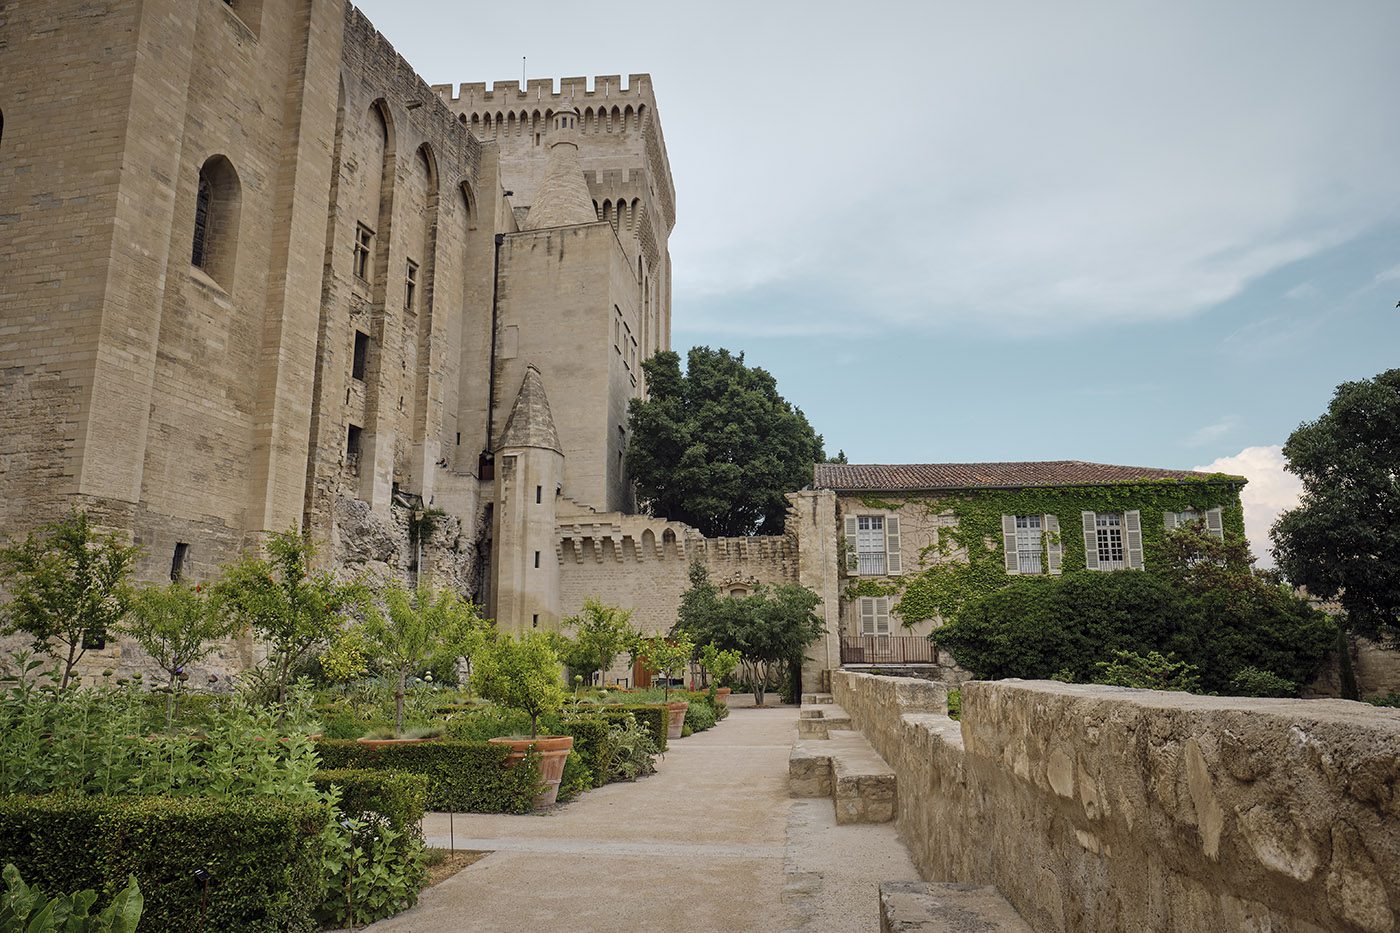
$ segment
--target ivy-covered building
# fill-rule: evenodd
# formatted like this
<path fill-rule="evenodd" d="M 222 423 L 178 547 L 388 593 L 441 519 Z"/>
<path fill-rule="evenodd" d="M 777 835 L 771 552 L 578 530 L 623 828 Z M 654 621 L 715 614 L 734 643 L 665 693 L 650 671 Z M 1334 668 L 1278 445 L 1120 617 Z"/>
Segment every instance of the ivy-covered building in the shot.
<path fill-rule="evenodd" d="M 911 464 L 817 464 L 812 488 L 792 497 L 798 514 L 805 579 L 824 596 L 828 635 L 809 655 L 808 689 L 819 688 L 823 671 L 840 666 L 935 666 L 956 677 L 952 659 L 941 655 L 926 636 L 965 601 L 999 587 L 1016 575 L 1149 570 L 1161 559 L 1166 532 L 1186 522 L 1201 522 L 1209 533 L 1222 537 L 1244 535 L 1240 492 L 1246 480 L 1240 476 L 1071 461 Z M 812 534 L 835 534 L 836 548 L 813 548 Z M 835 558 L 818 562 L 808 559 L 818 551 Z"/>

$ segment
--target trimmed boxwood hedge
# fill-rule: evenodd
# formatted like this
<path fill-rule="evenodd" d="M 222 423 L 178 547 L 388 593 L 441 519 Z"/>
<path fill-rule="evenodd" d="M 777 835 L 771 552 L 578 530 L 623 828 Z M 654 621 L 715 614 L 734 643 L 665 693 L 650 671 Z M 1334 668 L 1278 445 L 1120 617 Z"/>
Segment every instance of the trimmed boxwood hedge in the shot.
<path fill-rule="evenodd" d="M 325 805 L 252 798 L 77 797 L 69 795 L 0 797 L 0 863 L 13 861 L 27 881 L 49 890 L 98 889 L 108 899 L 126 886 L 129 874 L 136 876 L 145 901 L 141 927 L 165 931 L 312 931 L 319 928 L 312 914 L 325 896 L 318 838 L 330 817 Z M 195 872 L 201 869 L 209 874 L 207 898 Z"/>
<path fill-rule="evenodd" d="M 597 716 L 573 716 L 560 719 L 560 731 L 575 738 L 571 758 L 576 755 L 590 773 L 590 787 L 602 787 L 606 782 L 611 759 L 607 739 L 610 727 L 608 720 Z"/>
<path fill-rule="evenodd" d="M 427 776 L 428 782 L 426 803 L 429 810 L 441 811 L 493 813 L 523 813 L 530 811 L 539 783 L 538 761 L 532 756 L 513 768 L 506 768 L 507 748 L 483 742 L 436 741 L 373 746 L 351 740 L 321 740 L 316 746 L 323 765 L 329 769 L 371 769 L 400 771 Z"/>
<path fill-rule="evenodd" d="M 320 770 L 314 774 L 312 780 L 318 790 L 327 791 L 333 785 L 341 791 L 338 807 L 343 814 L 354 815 L 368 811 L 382 814 L 396 830 L 415 826 L 421 821 L 426 808 L 429 780 L 426 775 L 392 770 L 350 769 Z"/>

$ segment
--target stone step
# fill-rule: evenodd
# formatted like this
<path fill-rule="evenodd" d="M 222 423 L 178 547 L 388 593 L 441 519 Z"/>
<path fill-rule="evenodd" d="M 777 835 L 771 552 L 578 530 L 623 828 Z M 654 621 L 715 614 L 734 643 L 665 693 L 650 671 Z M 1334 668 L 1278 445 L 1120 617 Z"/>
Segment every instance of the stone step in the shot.
<path fill-rule="evenodd" d="M 879 886 L 881 933 L 1028 933 L 1033 931 L 994 886 L 945 883 L 906 882 L 884 882 Z"/>
<path fill-rule="evenodd" d="M 819 704 L 829 704 L 834 703 L 834 696 L 829 693 L 809 693 L 801 695 L 801 703 L 803 706 Z"/>
<path fill-rule="evenodd" d="M 851 722 L 849 715 L 838 706 L 831 704 L 804 707 L 800 709 L 797 730 L 800 737 L 825 739 L 831 729 L 850 730 Z"/>
<path fill-rule="evenodd" d="M 792 795 L 798 797 L 832 797 L 837 824 L 888 822 L 894 818 L 897 804 L 897 786 L 895 774 L 858 731 L 831 730 L 827 739 L 798 738 L 789 757 L 789 788 Z"/>

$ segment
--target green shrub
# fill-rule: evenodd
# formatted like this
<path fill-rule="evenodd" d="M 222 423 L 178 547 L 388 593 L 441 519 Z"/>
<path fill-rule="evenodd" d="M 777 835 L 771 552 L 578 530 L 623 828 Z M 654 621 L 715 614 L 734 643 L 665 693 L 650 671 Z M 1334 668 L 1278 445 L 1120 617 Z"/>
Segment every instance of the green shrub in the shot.
<path fill-rule="evenodd" d="M 1377 707 L 1390 708 L 1400 708 L 1400 693 L 1393 691 L 1383 696 L 1377 696 L 1370 698 L 1367 702 Z"/>
<path fill-rule="evenodd" d="M 1232 695 L 1250 697 L 1296 697 L 1299 689 L 1295 683 L 1265 670 L 1250 666 L 1237 671 L 1231 681 L 1229 693 Z"/>
<path fill-rule="evenodd" d="M 246 931 L 315 930 L 313 913 L 325 894 L 320 839 L 331 817 L 324 804 L 287 802 L 265 798 L 80 797 L 52 795 L 0 797 L 0 861 L 13 862 L 30 882 L 54 890 L 98 889 L 115 896 L 134 875 L 144 895 L 143 928 L 165 931 L 195 930 Z M 194 875 L 197 870 L 208 873 L 207 894 Z"/>
<path fill-rule="evenodd" d="M 608 720 L 597 716 L 570 716 L 559 720 L 557 734 L 565 734 L 574 737 L 574 743 L 570 758 L 578 757 L 580 766 L 588 772 L 591 787 L 601 786 L 607 781 L 607 777 L 615 752 L 610 736 L 612 730 Z"/>
<path fill-rule="evenodd" d="M 369 811 L 381 814 L 397 829 L 416 826 L 422 820 L 426 807 L 429 781 L 426 775 L 399 771 L 371 769 L 337 769 L 320 771 L 313 776 L 313 782 L 319 790 L 327 791 L 333 786 L 340 790 L 336 809 L 350 817 Z"/>
<path fill-rule="evenodd" d="M 448 738 L 455 741 L 484 742 L 491 738 L 510 736 L 524 737 L 529 735 L 530 719 L 526 713 L 497 706 L 493 704 L 462 712 L 448 720 L 446 725 Z M 547 716 L 543 730 L 548 734 L 552 721 Z"/>
<path fill-rule="evenodd" d="M 947 701 L 948 717 L 956 721 L 961 719 L 961 693 L 960 689 L 955 689 L 947 691 Z"/>
<path fill-rule="evenodd" d="M 1155 650 L 1143 655 L 1127 651 L 1114 651 L 1112 661 L 1098 661 L 1092 679 L 1094 683 L 1144 689 L 1173 691 L 1200 692 L 1200 679 L 1196 668 L 1170 654 L 1164 656 Z"/>
<path fill-rule="evenodd" d="M 654 773 L 654 757 L 659 751 L 655 743 L 653 730 L 639 724 L 635 715 L 625 714 L 618 721 L 611 723 L 609 736 L 612 758 L 606 778 L 608 782 L 622 780 L 633 780 L 640 776 Z"/>
<path fill-rule="evenodd" d="M 532 757 L 512 768 L 506 768 L 507 748 L 482 742 L 435 741 L 374 747 L 354 741 L 324 740 L 316 744 L 323 764 L 329 768 L 384 769 L 424 775 L 428 778 L 427 807 L 436 811 L 496 813 L 524 813 L 531 809 L 539 780 L 538 764 Z"/>
<path fill-rule="evenodd" d="M 108 906 L 95 915 L 90 915 L 89 911 L 98 899 L 95 891 L 88 889 L 69 895 L 44 896 L 38 888 L 26 886 L 14 864 L 5 864 L 2 875 L 7 889 L 0 896 L 0 931 L 18 933 L 135 933 L 142 911 L 143 901 L 136 878 L 130 878 L 127 887 L 117 894 Z"/>
<path fill-rule="evenodd" d="M 716 713 L 712 706 L 706 702 L 691 701 L 688 706 L 685 718 L 685 725 L 691 729 L 692 733 L 706 730 L 713 727 L 717 721 Z"/>
<path fill-rule="evenodd" d="M 627 705 L 611 703 L 580 707 L 589 714 L 597 715 L 615 724 L 625 723 L 629 715 L 635 718 L 636 722 L 649 731 L 657 752 L 665 751 L 669 722 L 669 710 L 663 705 Z"/>

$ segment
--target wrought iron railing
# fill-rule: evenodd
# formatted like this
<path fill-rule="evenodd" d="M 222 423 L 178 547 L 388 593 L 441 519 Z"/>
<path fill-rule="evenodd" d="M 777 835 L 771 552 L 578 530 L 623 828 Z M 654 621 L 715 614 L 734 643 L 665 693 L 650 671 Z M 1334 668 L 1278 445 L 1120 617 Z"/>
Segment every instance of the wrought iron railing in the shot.
<path fill-rule="evenodd" d="M 854 636 L 842 635 L 841 640 L 841 661 L 842 665 L 879 664 L 932 664 L 938 662 L 938 652 L 934 643 L 924 636 L 896 635 L 868 635 Z"/>

